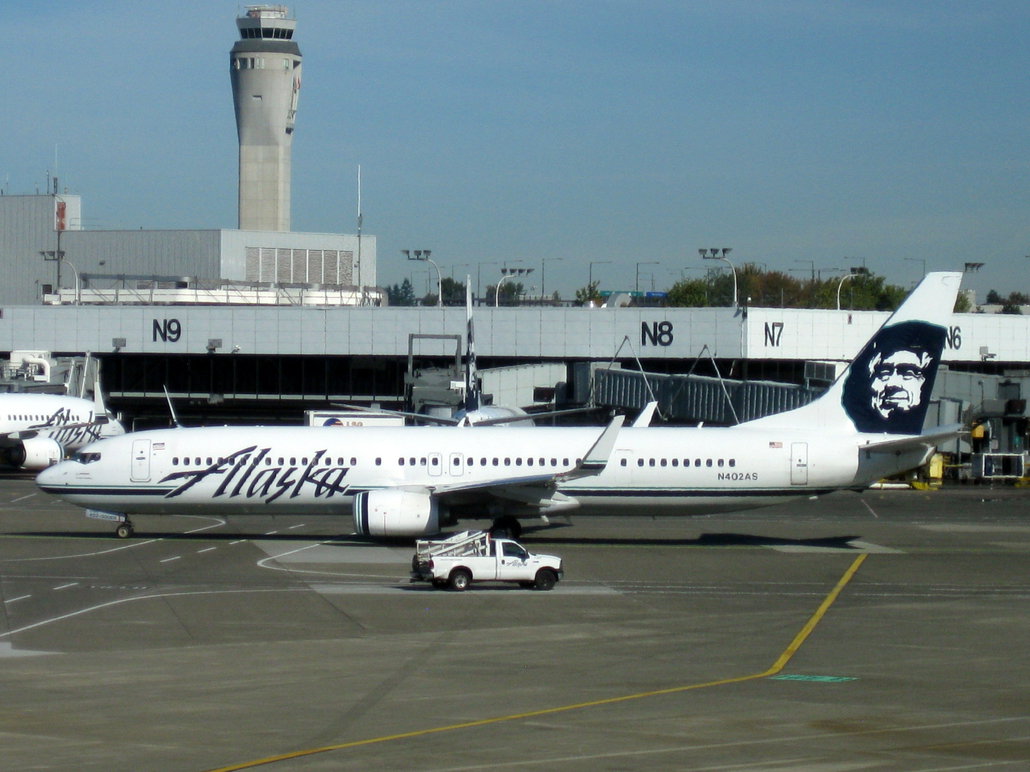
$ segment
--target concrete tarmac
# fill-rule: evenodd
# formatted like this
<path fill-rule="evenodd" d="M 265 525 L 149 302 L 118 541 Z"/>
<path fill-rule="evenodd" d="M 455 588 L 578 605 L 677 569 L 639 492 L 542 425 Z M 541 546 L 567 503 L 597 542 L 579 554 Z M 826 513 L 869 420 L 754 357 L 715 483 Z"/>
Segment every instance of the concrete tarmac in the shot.
<path fill-rule="evenodd" d="M 349 519 L 136 517 L 137 537 L 118 541 L 111 527 L 37 491 L 29 477 L 0 479 L 0 770 L 384 770 L 571 769 L 867 770 L 1026 769 L 1030 763 L 1030 489 L 974 487 L 846 493 L 748 513 L 700 518 L 577 518 L 523 535 L 530 550 L 563 555 L 567 577 L 552 593 L 481 584 L 462 594 L 408 584 L 411 544 L 378 544 L 349 538 Z"/>

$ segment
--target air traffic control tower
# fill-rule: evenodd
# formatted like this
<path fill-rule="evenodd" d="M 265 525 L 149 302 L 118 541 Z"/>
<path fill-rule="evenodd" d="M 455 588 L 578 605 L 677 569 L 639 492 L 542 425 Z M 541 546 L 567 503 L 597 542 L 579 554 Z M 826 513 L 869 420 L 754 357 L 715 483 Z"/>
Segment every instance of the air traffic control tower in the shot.
<path fill-rule="evenodd" d="M 240 37 L 231 50 L 230 71 L 239 141 L 239 228 L 243 230 L 289 231 L 291 226 L 291 147 L 301 80 L 301 51 L 293 38 L 297 21 L 288 17 L 288 8 L 283 5 L 256 5 L 247 7 L 245 13 L 236 19 Z"/>

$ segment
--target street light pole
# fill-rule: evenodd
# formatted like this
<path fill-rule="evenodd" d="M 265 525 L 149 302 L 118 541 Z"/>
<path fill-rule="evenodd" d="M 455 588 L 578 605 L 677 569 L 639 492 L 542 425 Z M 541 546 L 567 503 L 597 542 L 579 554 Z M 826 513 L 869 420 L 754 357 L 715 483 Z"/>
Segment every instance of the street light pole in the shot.
<path fill-rule="evenodd" d="M 75 305 L 79 305 L 81 301 L 81 283 L 79 271 L 71 261 L 67 260 L 62 250 L 48 250 L 39 252 L 45 261 L 57 261 L 57 282 L 56 287 L 58 296 L 60 293 L 60 265 L 63 263 L 69 266 L 73 272 L 75 279 Z"/>
<path fill-rule="evenodd" d="M 868 275 L 869 273 L 868 269 L 863 266 L 856 267 L 852 266 L 849 273 L 843 277 L 839 283 L 837 291 L 837 310 L 840 311 L 840 298 L 842 285 L 848 279 Z"/>
<path fill-rule="evenodd" d="M 838 311 L 841 310 L 840 301 L 841 290 L 844 282 L 848 279 L 853 278 L 859 275 L 855 273 L 849 273 L 842 277 L 838 285 L 836 296 L 836 308 Z"/>
<path fill-rule="evenodd" d="M 408 260 L 422 261 L 430 263 L 436 271 L 438 282 L 438 289 L 437 306 L 442 306 L 442 276 L 438 265 L 430 258 L 431 250 L 400 250 Z"/>
<path fill-rule="evenodd" d="M 909 261 L 916 262 L 920 262 L 922 267 L 922 276 L 919 278 L 921 279 L 926 276 L 926 258 L 915 258 L 905 257 L 904 260 Z"/>
<path fill-rule="evenodd" d="M 609 260 L 605 260 L 601 261 L 592 261 L 589 263 L 588 278 L 588 292 L 590 292 L 593 284 L 592 277 L 592 269 L 594 265 L 599 264 L 609 264 L 613 261 Z"/>
<path fill-rule="evenodd" d="M 512 268 L 502 267 L 502 277 L 496 286 L 495 291 L 495 307 L 499 307 L 500 290 L 503 283 L 506 279 L 510 279 L 518 276 L 520 277 L 532 273 L 533 268 Z"/>
<path fill-rule="evenodd" d="M 660 264 L 659 261 L 643 261 L 636 263 L 635 284 L 635 292 L 639 293 L 639 276 L 640 274 L 639 269 L 641 265 L 649 265 Z"/>
<path fill-rule="evenodd" d="M 477 303 L 481 295 L 481 269 L 483 265 L 492 265 L 497 264 L 497 261 L 487 261 L 485 262 L 477 263 L 477 278 L 476 293 Z"/>
<path fill-rule="evenodd" d="M 732 248 L 714 248 L 708 249 L 700 248 L 698 251 L 703 260 L 718 260 L 724 262 L 730 267 L 733 281 L 733 307 L 737 309 L 738 305 L 737 277 L 734 266 L 727 257 L 728 253 L 732 251 Z"/>
<path fill-rule="evenodd" d="M 555 258 L 543 258 L 541 261 L 541 300 L 546 301 L 546 287 L 545 276 L 546 262 L 551 261 L 563 261 L 563 257 L 559 257 Z"/>

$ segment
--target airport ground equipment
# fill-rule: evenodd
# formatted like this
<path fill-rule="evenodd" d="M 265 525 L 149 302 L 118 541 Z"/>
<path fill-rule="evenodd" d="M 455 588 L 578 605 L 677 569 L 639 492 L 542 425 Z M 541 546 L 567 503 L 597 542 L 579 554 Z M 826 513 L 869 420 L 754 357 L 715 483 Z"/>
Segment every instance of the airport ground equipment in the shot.
<path fill-rule="evenodd" d="M 562 559 L 556 556 L 532 554 L 521 545 L 510 539 L 494 538 L 486 531 L 464 531 L 446 539 L 417 541 L 411 576 L 412 581 L 428 581 L 438 588 L 448 587 L 453 590 L 463 591 L 474 581 L 518 582 L 522 587 L 549 591 L 563 576 Z"/>

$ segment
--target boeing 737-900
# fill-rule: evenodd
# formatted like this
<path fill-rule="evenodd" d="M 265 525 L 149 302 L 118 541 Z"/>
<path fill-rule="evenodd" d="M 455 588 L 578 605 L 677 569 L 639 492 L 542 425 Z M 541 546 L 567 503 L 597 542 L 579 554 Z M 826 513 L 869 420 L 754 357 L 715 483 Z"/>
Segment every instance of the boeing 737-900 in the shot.
<path fill-rule="evenodd" d="M 915 468 L 927 460 L 938 442 L 957 433 L 958 426 L 922 430 L 961 276 L 957 273 L 930 273 L 876 333 L 827 392 L 804 407 L 727 427 L 623 427 L 619 416 L 605 427 L 482 427 L 472 430 L 450 427 L 232 427 L 178 428 L 142 432 L 94 442 L 36 477 L 40 489 L 119 523 L 120 536 L 132 534 L 131 514 L 289 514 L 352 515 L 356 533 L 377 536 L 430 535 L 462 518 L 489 518 L 514 527 L 520 519 L 561 512 L 688 515 L 745 509 L 843 489 L 863 489 L 881 478 Z"/>

